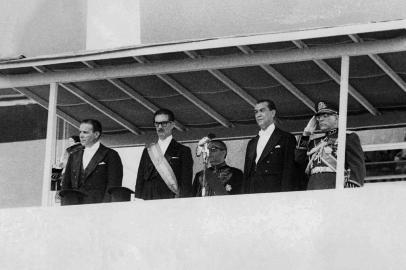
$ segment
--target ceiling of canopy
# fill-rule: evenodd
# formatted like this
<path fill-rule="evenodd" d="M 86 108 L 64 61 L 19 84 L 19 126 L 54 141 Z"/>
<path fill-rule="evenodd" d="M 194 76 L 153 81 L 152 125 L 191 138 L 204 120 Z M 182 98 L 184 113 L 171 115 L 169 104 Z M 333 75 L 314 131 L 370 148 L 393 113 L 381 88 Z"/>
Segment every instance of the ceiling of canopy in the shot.
<path fill-rule="evenodd" d="M 60 80 L 57 104 L 58 116 L 76 127 L 83 118 L 95 118 L 102 122 L 105 133 L 115 136 L 129 136 L 136 144 L 149 139 L 154 132 L 152 121 L 153 112 L 160 108 L 167 108 L 175 112 L 177 136 L 185 140 L 196 139 L 212 131 L 220 137 L 249 137 L 257 132 L 252 106 L 260 99 L 271 99 L 277 104 L 279 125 L 290 132 L 300 132 L 313 113 L 315 104 L 319 99 L 339 104 L 340 60 L 336 55 L 347 48 L 349 52 L 357 46 L 403 40 L 406 35 L 406 29 L 335 36 L 278 42 L 258 42 L 217 46 L 197 47 L 195 43 L 169 44 L 152 46 L 128 48 L 112 52 L 96 52 L 0 62 L 0 71 L 3 78 L 15 79 L 15 86 L 0 89 L 0 99 L 20 99 L 29 98 L 39 104 L 26 106 L 28 111 L 31 106 L 47 107 L 49 96 L 49 84 L 41 84 L 41 79 Z M 350 61 L 348 111 L 348 127 L 354 129 L 406 126 L 406 46 L 404 50 L 370 54 L 352 54 Z M 317 52 L 318 48 L 323 56 L 326 51 L 327 58 L 303 56 L 308 52 Z M 269 63 L 261 62 L 262 55 L 270 58 Z"/>

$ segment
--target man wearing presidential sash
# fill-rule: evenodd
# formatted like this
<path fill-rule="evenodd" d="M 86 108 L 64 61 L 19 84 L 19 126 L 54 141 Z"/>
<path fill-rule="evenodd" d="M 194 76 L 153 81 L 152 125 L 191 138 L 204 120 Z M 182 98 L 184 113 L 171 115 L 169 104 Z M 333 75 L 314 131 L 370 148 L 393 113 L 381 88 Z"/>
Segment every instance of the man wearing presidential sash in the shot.
<path fill-rule="evenodd" d="M 316 114 L 311 119 L 305 129 L 298 143 L 296 151 L 296 162 L 302 165 L 305 172 L 309 180 L 306 185 L 308 190 L 321 189 L 328 189 L 335 188 L 337 158 L 338 136 L 338 110 L 333 106 L 325 102 L 321 101 L 316 104 Z M 345 160 L 345 170 L 346 168 L 345 183 L 345 187 L 359 187 L 363 185 L 366 172 L 365 165 L 364 155 L 358 135 L 347 131 L 346 139 Z"/>
<path fill-rule="evenodd" d="M 138 171 L 135 189 L 135 197 L 146 200 L 159 199 L 165 199 L 179 197 L 187 197 L 191 196 L 193 165 L 193 161 L 190 148 L 182 145 L 173 139 L 172 132 L 174 128 L 174 115 L 172 111 L 165 109 L 161 109 L 154 113 L 154 124 L 158 137 L 158 141 L 147 146 L 143 151 Z"/>

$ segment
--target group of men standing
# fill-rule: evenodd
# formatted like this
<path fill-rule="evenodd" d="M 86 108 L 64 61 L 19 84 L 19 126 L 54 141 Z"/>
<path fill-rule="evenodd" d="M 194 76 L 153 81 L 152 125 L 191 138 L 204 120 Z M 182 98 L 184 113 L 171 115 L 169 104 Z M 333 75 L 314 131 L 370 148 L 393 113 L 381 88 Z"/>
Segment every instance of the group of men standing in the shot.
<path fill-rule="evenodd" d="M 227 150 L 226 144 L 220 140 L 207 140 L 203 142 L 207 152 L 207 168 L 197 173 L 193 181 L 193 161 L 190 148 L 178 143 L 172 136 L 175 118 L 171 110 L 161 109 L 154 113 L 154 124 L 158 137 L 158 141 L 149 145 L 143 150 L 135 186 L 135 197 L 147 200 L 183 197 L 224 195 L 272 192 L 334 188 L 337 158 L 338 110 L 325 102 L 317 102 L 315 116 L 310 120 L 298 142 L 293 135 L 278 128 L 275 124 L 277 113 L 276 105 L 270 100 L 259 100 L 254 107 L 256 121 L 260 129 L 259 134 L 248 142 L 246 151 L 244 171 L 228 166 L 225 161 Z M 70 155 L 62 185 L 62 190 L 73 190 L 80 193 L 82 197 L 81 203 L 89 203 L 106 202 L 110 200 L 109 188 L 122 185 L 122 164 L 117 152 L 100 144 L 101 126 L 99 122 L 94 120 L 84 120 L 80 126 L 80 138 L 83 148 Z M 364 157 L 359 138 L 355 133 L 348 133 L 346 139 L 346 186 L 351 187 L 362 186 L 365 175 Z"/>

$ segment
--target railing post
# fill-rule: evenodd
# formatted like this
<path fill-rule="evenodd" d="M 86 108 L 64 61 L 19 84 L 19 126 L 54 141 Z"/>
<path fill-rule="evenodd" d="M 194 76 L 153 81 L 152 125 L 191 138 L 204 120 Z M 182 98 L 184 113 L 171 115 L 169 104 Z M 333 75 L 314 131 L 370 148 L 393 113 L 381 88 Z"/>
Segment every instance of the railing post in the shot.
<path fill-rule="evenodd" d="M 336 185 L 336 189 L 344 189 L 345 152 L 346 144 L 346 138 L 347 116 L 348 95 L 349 75 L 349 56 L 342 56 L 341 61 L 341 74 L 340 87 L 339 112 L 338 135 L 338 139 L 337 162 Z"/>
<path fill-rule="evenodd" d="M 56 134 L 57 126 L 57 122 L 56 107 L 57 103 L 58 83 L 51 83 L 50 86 L 49 102 L 48 109 L 47 132 L 45 152 L 44 168 L 43 173 L 42 193 L 42 197 L 41 204 L 43 207 L 50 206 L 50 192 L 52 169 L 52 165 L 55 160 Z"/>

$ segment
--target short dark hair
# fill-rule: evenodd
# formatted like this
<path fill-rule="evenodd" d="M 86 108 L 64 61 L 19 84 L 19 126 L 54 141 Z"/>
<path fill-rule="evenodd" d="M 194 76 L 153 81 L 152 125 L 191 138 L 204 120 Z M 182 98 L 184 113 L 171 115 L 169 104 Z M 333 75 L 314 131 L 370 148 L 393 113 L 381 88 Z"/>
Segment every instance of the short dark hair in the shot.
<path fill-rule="evenodd" d="M 93 119 L 85 119 L 81 121 L 81 124 L 91 124 L 93 128 L 93 132 L 99 132 L 100 134 L 99 139 L 102 133 L 102 127 L 101 123 L 97 120 Z"/>
<path fill-rule="evenodd" d="M 155 117 L 158 115 L 167 115 L 168 117 L 168 121 L 174 121 L 175 119 L 174 113 L 170 110 L 165 108 L 160 108 L 162 109 L 158 109 L 154 114 L 154 120 L 155 122 Z"/>
<path fill-rule="evenodd" d="M 68 138 L 74 139 L 73 140 L 75 143 L 80 142 L 80 137 L 76 135 L 73 135 Z"/>
<path fill-rule="evenodd" d="M 262 99 L 260 100 L 259 100 L 255 103 L 257 104 L 266 102 L 269 109 L 270 110 L 275 110 L 275 111 L 277 110 L 275 104 L 272 100 L 268 99 Z"/>

